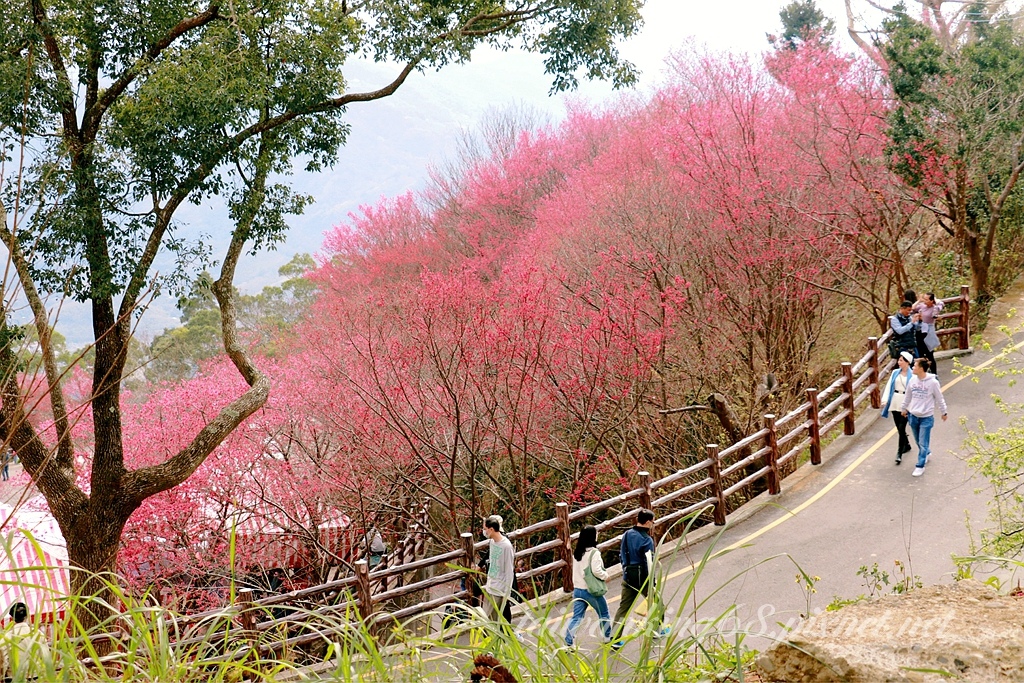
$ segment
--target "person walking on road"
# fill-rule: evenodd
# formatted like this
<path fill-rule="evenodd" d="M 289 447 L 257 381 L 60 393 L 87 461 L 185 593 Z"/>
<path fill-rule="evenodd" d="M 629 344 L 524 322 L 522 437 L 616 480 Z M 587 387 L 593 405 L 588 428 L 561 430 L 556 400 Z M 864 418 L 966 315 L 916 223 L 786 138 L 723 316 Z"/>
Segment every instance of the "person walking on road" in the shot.
<path fill-rule="evenodd" d="M 897 360 L 898 368 L 892 372 L 883 394 L 883 403 L 881 413 L 882 418 L 888 418 L 891 412 L 898 435 L 898 450 L 895 460 L 895 465 L 900 465 L 904 454 L 911 450 L 907 430 L 907 418 L 902 411 L 907 389 L 912 378 L 912 371 L 913 355 L 908 351 L 902 351 Z"/>
<path fill-rule="evenodd" d="M 568 646 L 573 647 L 577 630 L 585 615 L 588 606 L 593 608 L 599 618 L 606 642 L 611 641 L 612 627 L 607 602 L 604 596 L 607 591 L 606 580 L 608 576 L 600 552 L 597 547 L 597 531 L 595 526 L 585 526 L 581 532 L 573 552 L 573 615 L 568 625 L 565 641 Z"/>
<path fill-rule="evenodd" d="M 947 419 L 947 408 L 939 382 L 933 374 L 929 374 L 929 361 L 924 358 L 917 358 L 914 364 L 912 377 L 903 404 L 903 414 L 907 416 L 910 428 L 918 447 L 918 456 L 917 465 L 913 472 L 913 476 L 918 477 L 922 475 L 930 457 L 930 447 L 931 431 L 934 425 L 934 414 L 937 407 L 940 411 L 943 422 Z"/>
<path fill-rule="evenodd" d="M 642 595 L 649 599 L 656 599 L 650 590 L 653 579 L 651 575 L 655 545 L 651 532 L 654 527 L 654 513 L 647 509 L 642 509 L 638 512 L 636 524 L 623 535 L 620 547 L 620 560 L 622 567 L 622 584 L 620 605 L 614 617 L 614 630 L 619 639 L 612 645 L 617 649 L 623 646 L 622 637 L 625 619 L 633 608 L 638 597 Z M 655 637 L 667 636 L 669 629 L 665 628 L 655 631 Z M 651 604 L 648 608 L 653 616 L 659 613 Z M 651 626 L 658 629 L 659 624 L 652 622 Z"/>
<path fill-rule="evenodd" d="M 502 517 L 493 514 L 485 520 L 483 532 L 489 541 L 489 557 L 486 582 L 483 587 L 483 598 L 485 613 L 490 620 L 496 621 L 502 616 L 509 601 L 513 586 L 515 569 L 514 546 L 504 533 Z"/>

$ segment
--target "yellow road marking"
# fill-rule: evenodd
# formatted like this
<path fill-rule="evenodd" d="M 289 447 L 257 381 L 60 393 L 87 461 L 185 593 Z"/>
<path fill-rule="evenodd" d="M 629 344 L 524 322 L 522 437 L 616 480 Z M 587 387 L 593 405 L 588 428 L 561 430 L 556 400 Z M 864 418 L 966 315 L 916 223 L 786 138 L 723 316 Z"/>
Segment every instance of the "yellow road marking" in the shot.
<path fill-rule="evenodd" d="M 897 433 L 894 427 L 888 432 L 819 491 L 802 503 L 783 515 L 713 555 L 715 557 L 743 546 L 781 524 L 785 521 L 792 518 L 820 499 L 830 491 L 856 469 L 892 437 Z M 685 575 L 695 570 L 696 564 L 692 564 L 668 575 L 667 579 L 674 579 Z M 947 391 L 965 378 L 966 374 L 962 374 L 943 386 L 943 391 Z M 998 355 L 977 366 L 972 370 L 981 370 L 999 359 L 1002 355 Z M 1024 346 L 1024 341 L 1014 346 L 1010 351 L 1016 351 Z"/>

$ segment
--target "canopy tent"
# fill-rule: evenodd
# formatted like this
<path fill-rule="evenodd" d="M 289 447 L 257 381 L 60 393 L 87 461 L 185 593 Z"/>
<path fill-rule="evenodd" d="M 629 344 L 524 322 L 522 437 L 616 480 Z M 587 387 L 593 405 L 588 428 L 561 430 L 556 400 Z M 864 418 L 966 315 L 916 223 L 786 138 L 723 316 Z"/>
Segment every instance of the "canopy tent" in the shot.
<path fill-rule="evenodd" d="M 43 621 L 51 621 L 63 614 L 63 603 L 70 590 L 70 566 L 64 537 L 44 502 L 34 499 L 16 509 L 0 502 L 0 592 L 0 608 L 6 612 L 14 602 L 22 601 L 27 605 L 29 614 Z"/>
<path fill-rule="evenodd" d="M 299 568 L 308 565 L 317 558 L 310 557 L 310 522 L 307 512 L 298 512 L 291 516 L 294 526 L 282 522 L 281 510 L 262 505 L 253 510 L 236 511 L 228 524 L 234 528 L 237 546 L 245 551 L 240 553 L 247 562 L 266 568 Z M 337 557 L 347 558 L 352 553 L 351 519 L 337 510 L 327 511 L 325 519 L 316 525 L 317 543 L 325 552 Z"/>

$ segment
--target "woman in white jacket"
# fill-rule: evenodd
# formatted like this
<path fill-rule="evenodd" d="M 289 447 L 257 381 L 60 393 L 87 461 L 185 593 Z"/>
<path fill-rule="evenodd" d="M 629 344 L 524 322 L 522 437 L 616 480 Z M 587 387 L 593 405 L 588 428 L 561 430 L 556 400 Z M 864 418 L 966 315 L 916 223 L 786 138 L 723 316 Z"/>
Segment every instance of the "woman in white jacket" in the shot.
<path fill-rule="evenodd" d="M 588 606 L 592 607 L 598 615 L 604 634 L 605 642 L 611 642 L 612 627 L 608 607 L 604 595 L 594 595 L 588 590 L 585 573 L 588 567 L 594 578 L 604 582 L 608 577 L 600 552 L 597 548 L 597 529 L 593 526 L 587 526 L 582 529 L 574 550 L 573 581 L 574 586 L 573 597 L 573 616 L 569 623 L 565 639 L 567 646 L 574 646 L 576 632 L 586 612 Z"/>
<path fill-rule="evenodd" d="M 900 465 L 904 454 L 911 450 L 907 432 L 907 418 L 902 412 L 903 403 L 905 399 L 906 391 L 912 378 L 911 366 L 915 357 L 908 351 L 902 351 L 897 359 L 897 367 L 892 373 L 882 394 L 882 405 L 881 416 L 886 419 L 891 412 L 898 434 L 898 450 L 895 460 L 895 465 Z"/>

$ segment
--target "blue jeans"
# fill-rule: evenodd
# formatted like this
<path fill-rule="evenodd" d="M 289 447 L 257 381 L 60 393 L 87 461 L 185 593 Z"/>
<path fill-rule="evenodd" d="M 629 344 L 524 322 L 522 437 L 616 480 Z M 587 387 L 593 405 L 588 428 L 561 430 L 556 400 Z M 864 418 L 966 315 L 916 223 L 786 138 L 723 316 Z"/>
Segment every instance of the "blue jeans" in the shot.
<path fill-rule="evenodd" d="M 607 602 L 604 596 L 595 597 L 585 589 L 577 588 L 573 590 L 573 615 L 569 623 L 565 639 L 567 645 L 573 645 L 577 630 L 584 617 L 588 606 L 592 607 L 598 615 L 606 640 L 611 640 L 612 628 Z"/>
<path fill-rule="evenodd" d="M 921 468 L 925 467 L 927 457 L 930 453 L 930 441 L 931 431 L 934 425 L 934 416 L 920 417 L 908 414 L 908 422 L 910 427 L 915 441 L 919 449 L 917 467 Z"/>

